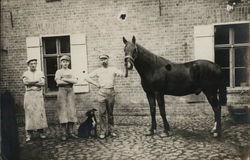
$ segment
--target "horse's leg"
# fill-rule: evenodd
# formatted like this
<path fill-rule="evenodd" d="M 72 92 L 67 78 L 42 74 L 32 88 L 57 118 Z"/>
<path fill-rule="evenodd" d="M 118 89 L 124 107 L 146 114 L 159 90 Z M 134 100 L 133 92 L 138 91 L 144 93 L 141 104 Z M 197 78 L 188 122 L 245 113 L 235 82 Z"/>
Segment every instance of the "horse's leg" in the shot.
<path fill-rule="evenodd" d="M 165 103 L 164 96 L 163 94 L 159 94 L 159 92 L 156 96 L 156 97 L 158 104 L 160 112 L 160 114 L 162 118 L 164 126 L 164 132 L 165 133 L 161 134 L 161 137 L 169 136 L 170 127 L 166 117 L 165 107 Z"/>
<path fill-rule="evenodd" d="M 156 106 L 155 97 L 154 93 L 146 93 L 148 101 L 150 106 L 151 120 L 151 127 L 148 133 L 146 133 L 146 136 L 150 136 L 154 134 L 156 131 Z"/>
<path fill-rule="evenodd" d="M 221 105 L 220 105 L 218 100 L 217 95 L 216 93 L 212 94 L 209 94 L 205 93 L 206 97 L 207 97 L 208 101 L 212 107 L 213 111 L 214 111 L 215 125 L 213 129 L 212 128 L 213 136 L 216 137 L 220 136 L 221 132 Z"/>

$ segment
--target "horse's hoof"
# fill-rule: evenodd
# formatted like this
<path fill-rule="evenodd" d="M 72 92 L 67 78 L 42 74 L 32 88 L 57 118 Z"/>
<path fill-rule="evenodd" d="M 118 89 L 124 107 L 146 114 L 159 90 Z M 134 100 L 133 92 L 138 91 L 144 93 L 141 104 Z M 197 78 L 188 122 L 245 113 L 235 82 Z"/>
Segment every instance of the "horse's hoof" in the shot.
<path fill-rule="evenodd" d="M 216 132 L 214 132 L 213 135 L 214 138 L 220 138 L 220 133 Z"/>
<path fill-rule="evenodd" d="M 218 137 L 218 133 L 214 132 L 213 135 L 214 138 Z"/>
<path fill-rule="evenodd" d="M 212 129 L 210 131 L 211 135 L 212 134 L 216 132 L 216 130 Z"/>
<path fill-rule="evenodd" d="M 172 131 L 168 131 L 169 136 L 172 136 L 173 134 L 173 132 Z"/>
<path fill-rule="evenodd" d="M 156 132 L 156 130 L 150 130 L 144 135 L 147 136 L 153 136 Z"/>

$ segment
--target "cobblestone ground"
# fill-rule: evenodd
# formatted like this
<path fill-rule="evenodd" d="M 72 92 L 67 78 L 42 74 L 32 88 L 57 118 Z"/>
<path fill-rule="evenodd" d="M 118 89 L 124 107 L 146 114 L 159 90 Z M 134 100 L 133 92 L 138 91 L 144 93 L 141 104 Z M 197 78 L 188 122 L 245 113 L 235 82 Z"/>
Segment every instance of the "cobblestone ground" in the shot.
<path fill-rule="evenodd" d="M 213 117 L 208 115 L 200 117 L 198 116 L 174 119 L 168 119 L 172 128 L 173 134 L 171 137 L 162 138 L 158 135 L 162 130 L 161 118 L 157 116 L 157 121 L 159 125 L 156 136 L 144 136 L 145 131 L 149 128 L 150 118 L 149 116 L 125 117 L 117 117 L 116 121 L 122 121 L 124 125 L 117 125 L 115 128 L 119 136 L 115 138 L 109 137 L 103 140 L 91 138 L 92 139 L 70 139 L 64 143 L 60 139 L 59 127 L 55 125 L 49 127 L 46 131 L 48 138 L 42 141 L 35 137 L 31 142 L 27 143 L 24 142 L 24 128 L 20 126 L 21 156 L 22 160 L 83 160 L 87 159 L 94 160 L 106 160 L 117 159 L 121 160 L 126 159 L 147 160 L 164 159 L 171 160 L 175 159 L 202 160 L 235 160 L 246 159 L 250 157 L 250 144 L 249 140 L 250 134 L 250 124 L 234 124 L 227 115 L 222 117 L 223 125 L 223 133 L 221 138 L 219 139 L 212 138 L 209 132 L 213 121 Z M 139 123 L 135 124 L 125 125 L 127 120 L 127 122 L 136 121 Z"/>

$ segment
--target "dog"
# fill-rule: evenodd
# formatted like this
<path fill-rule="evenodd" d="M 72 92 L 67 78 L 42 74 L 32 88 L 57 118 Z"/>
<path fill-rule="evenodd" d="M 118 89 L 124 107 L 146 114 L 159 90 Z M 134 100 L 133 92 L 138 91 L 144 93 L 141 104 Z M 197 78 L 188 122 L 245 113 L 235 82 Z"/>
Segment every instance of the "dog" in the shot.
<path fill-rule="evenodd" d="M 85 121 L 79 126 L 78 131 L 78 137 L 84 138 L 97 137 L 97 123 L 95 113 L 98 110 L 94 109 L 92 109 L 86 112 L 87 119 L 85 120 L 87 121 Z"/>

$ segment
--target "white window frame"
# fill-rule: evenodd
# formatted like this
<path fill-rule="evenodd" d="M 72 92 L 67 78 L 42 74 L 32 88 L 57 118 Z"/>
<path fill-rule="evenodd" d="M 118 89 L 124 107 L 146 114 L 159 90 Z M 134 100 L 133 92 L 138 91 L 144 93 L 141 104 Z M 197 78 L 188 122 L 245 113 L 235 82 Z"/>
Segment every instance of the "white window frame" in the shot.
<path fill-rule="evenodd" d="M 216 23 L 209 25 L 204 25 L 194 26 L 194 58 L 195 60 L 200 59 L 204 59 L 209 60 L 213 62 L 215 61 L 215 47 L 216 47 L 214 43 L 214 29 L 216 26 L 223 25 L 245 24 L 249 24 L 250 27 L 250 21 L 239 21 L 241 22 L 236 22 L 220 23 Z M 235 74 L 230 73 L 231 77 L 230 75 L 230 87 L 227 87 L 233 90 L 235 89 L 236 90 L 240 89 L 243 90 L 250 90 L 250 86 L 234 86 L 234 82 L 231 78 Z M 234 54 L 230 55 L 231 59 L 233 58 L 231 56 Z M 230 72 L 234 71 L 231 69 L 230 69 Z M 205 50 L 203 49 L 206 48 Z"/>

